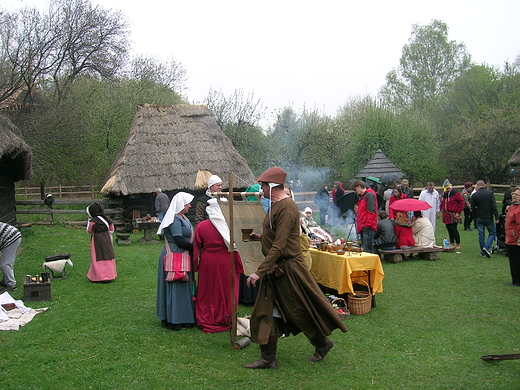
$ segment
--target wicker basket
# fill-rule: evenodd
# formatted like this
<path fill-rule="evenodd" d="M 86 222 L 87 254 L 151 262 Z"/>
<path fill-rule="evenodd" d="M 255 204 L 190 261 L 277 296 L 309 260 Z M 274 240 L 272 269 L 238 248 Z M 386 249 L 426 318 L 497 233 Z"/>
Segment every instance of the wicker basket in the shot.
<path fill-rule="evenodd" d="M 339 317 L 343 320 L 348 319 L 350 316 L 350 311 L 348 310 L 346 301 L 342 298 L 337 298 L 331 301 L 331 306 L 335 309 L 338 314 Z"/>
<path fill-rule="evenodd" d="M 370 291 L 370 288 L 367 282 L 361 281 L 366 284 L 368 288 L 368 292 L 364 291 L 354 291 L 354 294 L 348 294 L 348 309 L 352 314 L 361 315 L 367 314 L 371 310 L 372 304 L 372 295 Z"/>

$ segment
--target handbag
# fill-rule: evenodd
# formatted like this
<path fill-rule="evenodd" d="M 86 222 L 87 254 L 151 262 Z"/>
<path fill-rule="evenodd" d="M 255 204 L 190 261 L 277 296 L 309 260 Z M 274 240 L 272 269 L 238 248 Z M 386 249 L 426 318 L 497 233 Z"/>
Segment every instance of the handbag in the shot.
<path fill-rule="evenodd" d="M 190 270 L 191 263 L 190 260 L 189 252 L 185 250 L 184 252 L 179 253 L 175 252 L 171 252 L 169 244 L 165 236 L 166 255 L 164 257 L 164 271 L 166 272 L 166 276 L 165 280 L 169 282 L 178 281 L 189 281 L 189 277 L 188 273 Z"/>
<path fill-rule="evenodd" d="M 452 220 L 453 223 L 462 223 L 462 218 L 460 214 L 458 213 L 450 213 Z"/>

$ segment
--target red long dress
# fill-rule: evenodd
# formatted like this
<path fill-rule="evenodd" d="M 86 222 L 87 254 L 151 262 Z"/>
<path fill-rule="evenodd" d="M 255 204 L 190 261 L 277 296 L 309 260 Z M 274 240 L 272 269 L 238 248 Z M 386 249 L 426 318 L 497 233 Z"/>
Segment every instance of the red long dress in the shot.
<path fill-rule="evenodd" d="M 196 304 L 196 317 L 198 326 L 206 333 L 223 332 L 229 330 L 231 325 L 231 287 L 230 254 L 221 235 L 210 220 L 204 220 L 197 225 L 194 240 L 194 250 L 193 255 L 195 271 L 198 272 L 198 282 Z M 240 275 L 244 271 L 239 253 L 235 250 L 234 254 L 235 264 L 234 282 L 235 288 L 235 307 L 238 307 L 238 302 Z"/>

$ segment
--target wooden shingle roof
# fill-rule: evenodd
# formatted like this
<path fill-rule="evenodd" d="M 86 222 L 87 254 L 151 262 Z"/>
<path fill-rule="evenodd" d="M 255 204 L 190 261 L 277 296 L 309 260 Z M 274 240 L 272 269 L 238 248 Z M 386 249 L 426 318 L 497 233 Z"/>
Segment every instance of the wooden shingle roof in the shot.
<path fill-rule="evenodd" d="M 384 175 L 390 173 L 395 173 L 402 177 L 404 176 L 404 173 L 387 158 L 380 148 L 378 148 L 375 154 L 359 172 L 355 176 L 355 178 L 365 178 L 369 176 L 380 178 Z"/>

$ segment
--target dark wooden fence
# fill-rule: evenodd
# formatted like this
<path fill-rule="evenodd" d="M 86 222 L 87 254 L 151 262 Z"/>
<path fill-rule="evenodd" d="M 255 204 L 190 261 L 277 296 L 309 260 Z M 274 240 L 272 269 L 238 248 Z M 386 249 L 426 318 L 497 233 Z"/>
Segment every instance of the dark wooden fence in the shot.
<path fill-rule="evenodd" d="M 113 199 L 99 198 L 99 188 L 91 185 L 81 186 L 60 186 L 49 186 L 45 187 L 43 192 L 41 187 L 19 187 L 15 188 L 16 196 L 15 204 L 17 208 L 16 215 L 41 214 L 48 215 L 48 221 L 39 223 L 49 224 L 53 223 L 55 215 L 78 214 L 86 214 L 85 208 L 95 200 L 105 205 L 105 212 L 118 223 L 124 223 L 123 212 L 123 203 L 122 199 Z M 314 212 L 320 211 L 314 201 L 314 197 L 317 191 L 309 191 L 307 192 L 295 192 L 294 196 L 299 209 L 302 210 L 306 207 L 311 207 Z M 491 189 L 497 193 L 497 201 L 501 202 L 503 193 L 510 185 L 488 184 L 488 188 Z M 45 205 L 42 199 L 42 194 L 52 194 L 55 200 L 52 207 Z M 422 188 L 420 189 L 414 189 L 415 196 L 418 197 Z M 462 190 L 463 186 L 454 186 L 458 191 Z M 442 187 L 435 187 L 440 193 L 442 192 Z M 78 205 L 85 206 L 80 209 L 77 208 Z M 66 206 L 77 206 L 75 208 Z"/>
<path fill-rule="evenodd" d="M 55 199 L 79 199 L 86 198 L 91 199 L 96 197 L 99 193 L 100 188 L 94 185 L 72 186 L 56 185 L 58 186 L 22 187 L 15 187 L 15 195 L 17 200 L 31 200 L 42 199 L 42 197 L 48 194 L 52 194 Z"/>
<path fill-rule="evenodd" d="M 45 205 L 43 200 L 15 200 L 17 218 L 22 215 L 37 215 L 48 215 L 48 220 L 45 222 L 33 222 L 36 224 L 54 224 L 54 215 L 79 214 L 84 214 L 85 218 L 82 222 L 74 221 L 68 221 L 68 223 L 80 223 L 84 224 L 86 219 L 86 207 L 94 202 L 101 202 L 105 207 L 105 214 L 112 218 L 116 224 L 123 223 L 122 218 L 123 211 L 122 204 L 122 199 L 58 199 L 53 202 L 52 206 Z M 55 207 L 57 206 L 65 206 L 63 207 Z M 76 207 L 69 207 L 67 206 L 76 206 Z M 79 208 L 78 206 L 84 206 Z"/>

